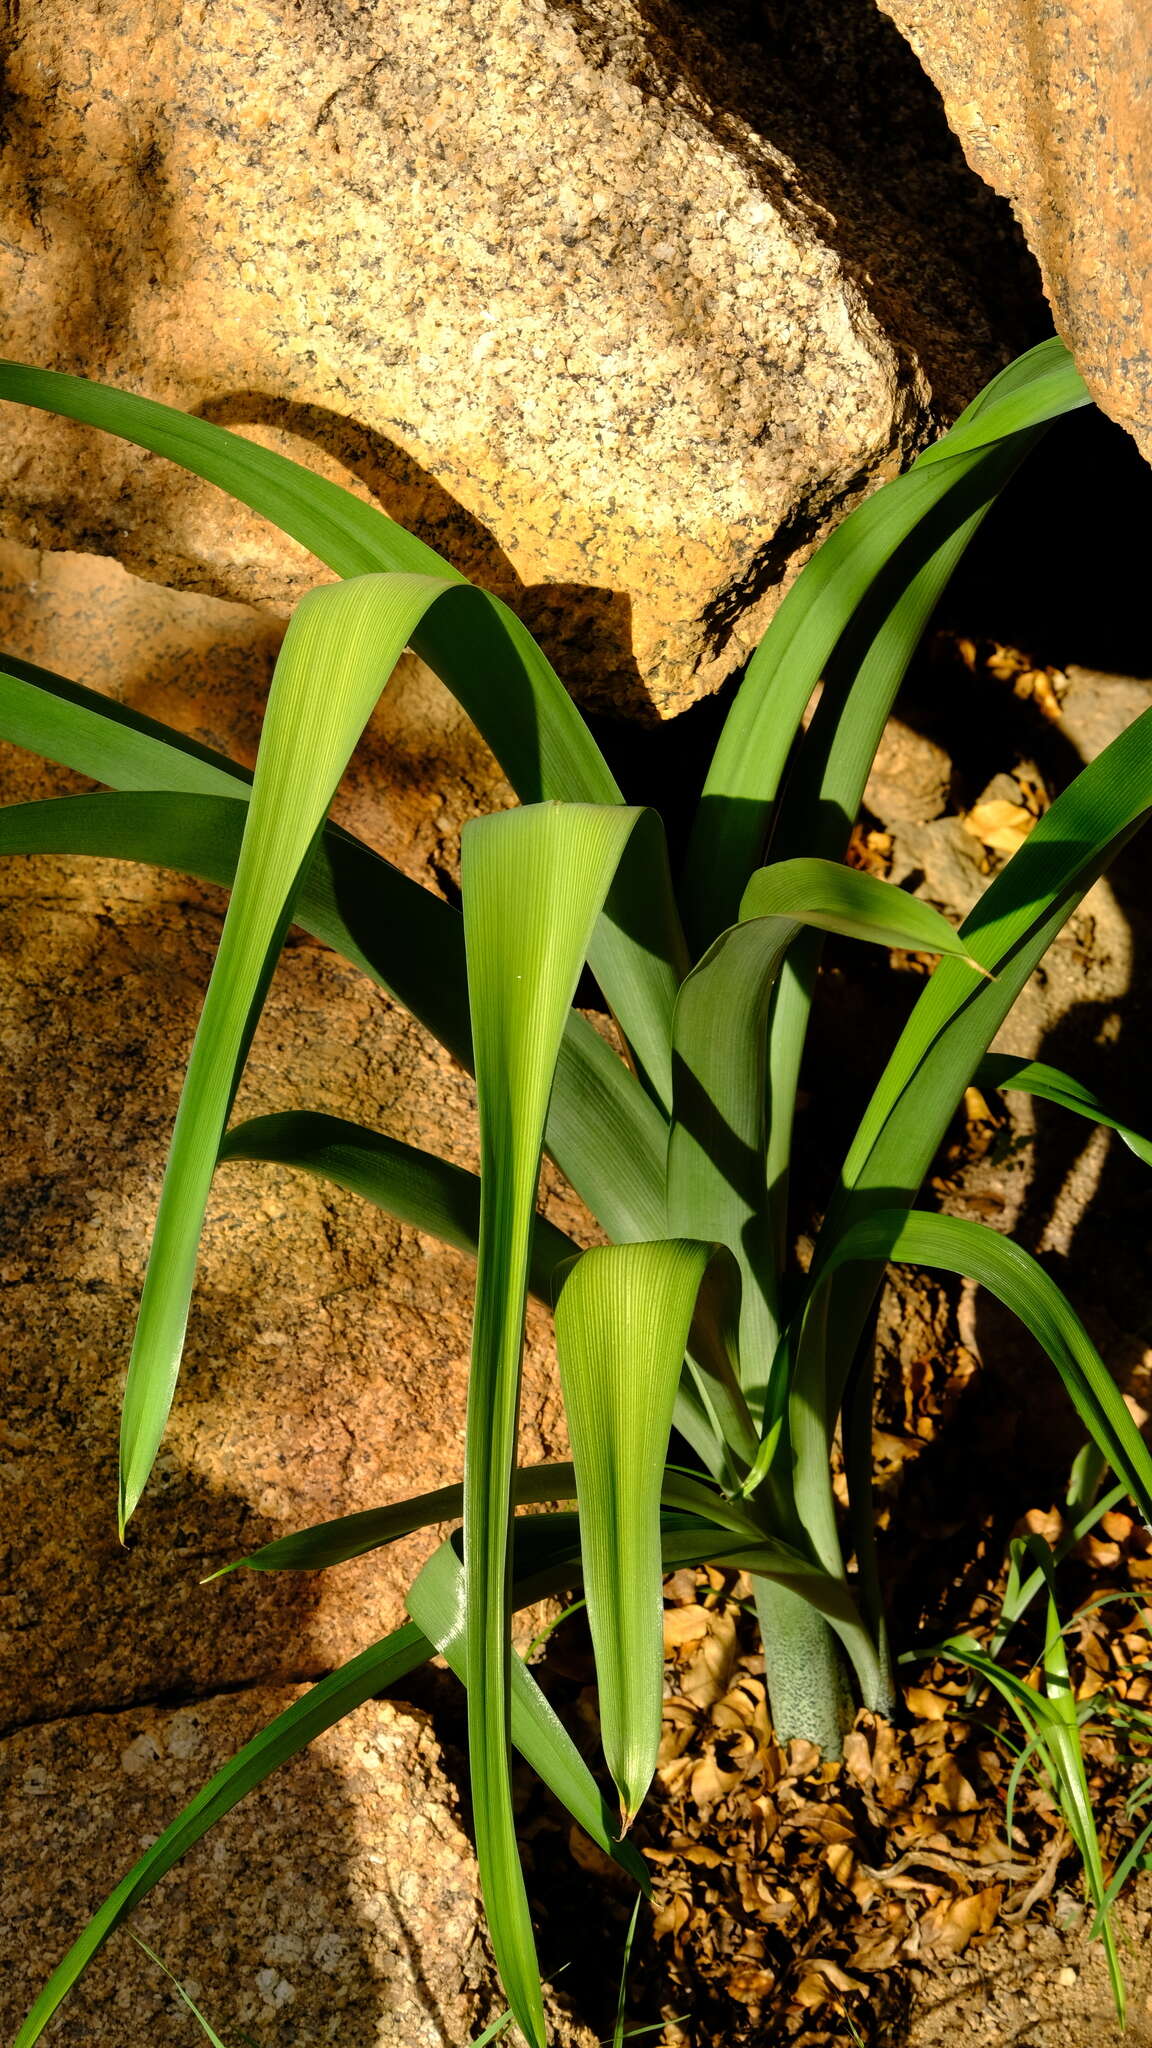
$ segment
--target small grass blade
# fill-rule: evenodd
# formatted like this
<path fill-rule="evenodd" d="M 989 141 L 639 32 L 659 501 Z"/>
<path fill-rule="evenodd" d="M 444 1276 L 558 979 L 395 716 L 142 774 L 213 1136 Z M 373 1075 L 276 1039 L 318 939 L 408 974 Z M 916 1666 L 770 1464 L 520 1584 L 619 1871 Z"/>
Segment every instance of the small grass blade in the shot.
<path fill-rule="evenodd" d="M 1098 1096 L 1074 1077 L 1048 1064 L 1019 1058 L 1013 1055 L 994 1053 L 985 1056 L 976 1069 L 973 1079 L 979 1089 L 1016 1090 L 1053 1103 L 1117 1133 L 1132 1152 L 1146 1164 L 1152 1165 L 1152 1141 L 1111 1114 Z"/>
<path fill-rule="evenodd" d="M 1126 1995 L 1110 1914 L 1123 1879 L 1118 1873 L 1111 1886 L 1107 1883 L 1084 1762 L 1079 1712 L 1067 1663 L 1063 1632 L 1056 1603 L 1053 1559 L 1044 1541 L 1034 1536 L 1013 1548 L 1029 1552 L 1048 1589 L 1045 1643 L 1042 1660 L 1043 1691 L 1039 1692 L 1006 1671 L 970 1637 L 953 1638 L 937 1646 L 932 1654 L 953 1657 L 994 1688 L 1017 1715 L 1027 1741 L 1013 1773 L 1012 1789 L 1033 1753 L 1039 1757 L 1082 1863 L 1086 1891 L 1095 1911 L 1093 1934 L 1102 1937 L 1118 2021 L 1123 2029 L 1126 2016 Z"/>
<path fill-rule="evenodd" d="M 224 2044 L 204 2015 L 200 2011 L 181 1982 L 163 1961 L 138 1934 L 129 1929 L 132 1938 L 145 1954 L 163 1973 L 171 1982 L 183 2003 L 198 2023 L 211 2048 L 226 2048 Z"/>

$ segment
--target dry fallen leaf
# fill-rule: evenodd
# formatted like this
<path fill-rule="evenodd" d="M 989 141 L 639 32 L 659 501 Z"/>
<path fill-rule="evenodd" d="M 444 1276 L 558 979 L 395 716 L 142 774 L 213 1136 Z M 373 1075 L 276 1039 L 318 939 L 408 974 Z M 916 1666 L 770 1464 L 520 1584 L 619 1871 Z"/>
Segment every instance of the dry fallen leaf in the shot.
<path fill-rule="evenodd" d="M 963 827 L 989 849 L 1007 854 L 1015 854 L 1037 822 L 1032 813 L 1023 806 L 1001 798 L 995 798 L 977 805 L 962 818 Z"/>

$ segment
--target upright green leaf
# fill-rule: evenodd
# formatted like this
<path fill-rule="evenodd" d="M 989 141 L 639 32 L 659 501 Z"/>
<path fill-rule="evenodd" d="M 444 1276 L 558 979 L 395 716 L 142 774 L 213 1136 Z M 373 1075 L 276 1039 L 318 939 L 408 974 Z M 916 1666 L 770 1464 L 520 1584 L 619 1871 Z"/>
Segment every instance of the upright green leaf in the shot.
<path fill-rule="evenodd" d="M 469 1739 L 478 1857 L 494 1948 L 508 2000 L 533 2048 L 543 2048 L 544 2020 L 534 1946 L 515 1838 L 508 1762 L 509 1666 L 507 1576 L 524 1315 L 535 1201 L 550 1092 L 566 1017 L 594 926 L 640 812 L 617 807 L 542 805 L 472 821 L 462 835 L 462 882 L 481 1146 L 481 1223 L 465 1461 L 466 1652 L 469 1675 Z"/>
<path fill-rule="evenodd" d="M 660 1735 L 663 1665 L 660 1501 L 674 1402 L 701 1285 L 716 1250 L 715 1246 L 668 1238 L 660 1242 L 598 1248 L 585 1253 L 568 1271 L 556 1307 L 556 1340 L 578 1492 L 585 1589 L 596 1663 L 604 1751 L 621 1800 L 622 1827 L 626 1831 L 643 1801 L 655 1768 Z"/>
<path fill-rule="evenodd" d="M 816 553 L 786 596 L 753 657 L 724 728 L 708 774 L 689 857 L 686 886 L 692 932 L 706 944 L 733 915 L 742 890 L 765 845 L 783 775 L 805 709 L 835 647 L 876 582 L 909 539 L 956 492 L 954 501 L 932 533 L 929 558 L 948 543 L 948 526 L 959 532 L 979 510 L 966 487 L 987 456 L 1016 435 L 1030 436 L 1041 424 L 1091 400 L 1061 341 L 1043 343 L 1000 375 L 940 441 L 923 453 L 907 473 L 884 486 L 848 516 Z M 899 589 L 926 575 L 909 603 L 914 607 L 926 600 L 935 571 L 926 570 L 924 552 L 913 545 L 890 587 L 887 603 L 899 602 Z"/>
<path fill-rule="evenodd" d="M 164 1430 L 178 1373 L 201 1231 L 217 1154 L 255 1022 L 290 917 L 295 894 L 349 756 L 417 620 L 451 588 L 443 580 L 400 575 L 367 577 L 312 592 L 297 606 L 274 674 L 232 897 L 183 1088 L 141 1302 L 122 1417 L 120 1517 L 122 1530 L 140 1498 Z"/>

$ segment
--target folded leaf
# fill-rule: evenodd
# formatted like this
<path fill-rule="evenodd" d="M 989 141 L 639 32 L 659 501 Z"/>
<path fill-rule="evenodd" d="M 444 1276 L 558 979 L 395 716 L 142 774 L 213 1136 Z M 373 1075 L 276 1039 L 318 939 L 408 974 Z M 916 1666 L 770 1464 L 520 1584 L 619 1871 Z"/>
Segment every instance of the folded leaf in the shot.
<path fill-rule="evenodd" d="M 419 618 L 454 586 L 421 576 L 375 576 L 312 591 L 293 615 L 274 674 L 232 895 L 182 1094 L 149 1259 L 124 1401 L 121 1438 L 120 1524 L 122 1530 L 140 1498 L 164 1431 L 178 1373 L 198 1248 L 217 1153 L 256 1020 L 290 918 L 294 898 L 342 774 L 372 709 Z"/>
<path fill-rule="evenodd" d="M 583 1575 L 596 1663 L 604 1751 L 621 1800 L 622 1825 L 626 1831 L 643 1801 L 655 1768 L 660 1736 L 663 1666 L 660 1499 L 675 1397 L 699 1293 L 716 1246 L 668 1238 L 660 1242 L 598 1248 L 585 1253 L 567 1272 L 556 1307 L 556 1341 L 579 1500 Z"/>
<path fill-rule="evenodd" d="M 533 2048 L 543 2048 L 544 2025 L 538 1968 L 515 1838 L 508 1759 L 509 1643 L 506 1593 L 524 1316 L 534 1210 L 549 1098 L 566 1017 L 596 921 L 640 813 L 619 807 L 548 804 L 470 821 L 462 836 L 462 884 L 481 1147 L 481 1221 L 465 1459 L 466 1654 L 469 1673 L 469 1746 L 478 1857 L 493 1946 L 509 2003 Z"/>
<path fill-rule="evenodd" d="M 591 1839 L 631 1875 L 645 1893 L 651 1891 L 646 1867 L 638 1854 L 616 1838 L 608 1809 L 590 1771 L 526 1665 L 515 1655 L 510 1663 L 510 1731 L 512 1743 Z M 453 1547 L 448 1543 L 437 1550 L 415 1580 L 407 1596 L 410 1615 L 467 1687 L 469 1674 L 465 1635 L 463 1570 Z"/>

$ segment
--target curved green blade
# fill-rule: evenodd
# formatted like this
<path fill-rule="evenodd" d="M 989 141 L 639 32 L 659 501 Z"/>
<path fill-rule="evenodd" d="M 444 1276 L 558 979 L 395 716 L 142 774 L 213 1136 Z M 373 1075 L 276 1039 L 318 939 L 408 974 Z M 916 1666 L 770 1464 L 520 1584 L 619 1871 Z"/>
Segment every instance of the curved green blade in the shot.
<path fill-rule="evenodd" d="M 463 1512 L 463 1485 L 448 1485 L 408 1500 L 339 1517 L 280 1538 L 210 1575 L 205 1584 L 239 1569 L 290 1571 L 327 1569 L 380 1548 L 417 1529 L 460 1518 Z M 746 1512 L 700 1481 L 666 1470 L 661 1483 L 661 1502 L 715 1524 L 744 1543 L 759 1546 L 765 1542 L 763 1530 Z M 575 1499 L 575 1473 L 570 1462 L 519 1468 L 513 1479 L 513 1500 L 519 1505 Z M 782 1556 L 781 1569 L 806 1569 L 805 1561 Z"/>
<path fill-rule="evenodd" d="M 768 1227 L 771 1191 L 765 1177 L 764 1151 L 769 1110 L 766 1082 L 767 1020 L 772 993 L 789 948 L 804 927 L 816 927 L 881 944 L 967 957 L 965 945 L 940 913 L 892 885 L 830 861 L 799 859 L 761 869 L 752 877 L 740 906 L 741 922 L 722 935 L 684 982 L 677 1002 L 673 1030 L 675 1106 L 668 1147 L 668 1229 L 678 1236 L 699 1235 L 726 1245 L 738 1261 L 742 1283 L 739 1349 L 741 1383 L 756 1421 L 763 1417 L 778 1334 L 780 1261 Z"/>
<path fill-rule="evenodd" d="M 1048 1064 L 1019 1058 L 1013 1055 L 995 1053 L 984 1056 L 975 1070 L 973 1080 L 978 1089 L 1017 1090 L 1053 1103 L 1117 1133 L 1132 1152 L 1146 1164 L 1152 1165 L 1152 1141 L 1112 1115 L 1095 1092 L 1064 1071 Z"/>
<path fill-rule="evenodd" d="M 365 577 L 314 591 L 297 607 L 276 665 L 232 894 L 183 1089 L 153 1237 L 124 1398 L 121 1437 L 120 1520 L 121 1532 L 140 1498 L 163 1434 L 178 1374 L 197 1254 L 216 1157 L 255 1022 L 291 913 L 295 892 L 353 748 L 417 620 L 452 588 L 442 580 L 400 575 Z"/>
<path fill-rule="evenodd" d="M 645 1797 L 655 1769 L 660 1736 L 663 1666 L 660 1499 L 676 1392 L 701 1286 L 717 1247 L 679 1239 L 592 1249 L 576 1260 L 563 1283 L 556 1308 L 556 1342 L 578 1491 L 585 1590 L 596 1661 L 604 1751 L 621 1803 L 622 1830 L 626 1832 Z"/>
<path fill-rule="evenodd" d="M 717 746 L 705 786 L 685 877 L 693 932 L 704 944 L 732 918 L 740 892 L 765 843 L 783 774 L 807 704 L 837 644 L 872 587 L 917 528 L 1005 442 L 1091 400 L 1062 342 L 1045 342 L 1000 375 L 941 440 L 919 457 L 913 467 L 851 512 L 808 563 L 785 598 L 752 659 Z M 970 496 L 961 491 L 952 510 L 957 531 L 974 516 Z M 905 579 L 910 586 L 925 565 L 914 548 L 906 562 Z M 923 584 L 912 602 L 923 602 L 929 593 Z"/>
<path fill-rule="evenodd" d="M 992 882 L 960 929 L 968 950 L 994 978 L 979 981 L 963 963 L 943 959 L 920 998 L 868 1106 L 843 1169 L 844 1193 L 833 1207 L 828 1226 L 830 1236 L 848 1220 L 867 1190 L 914 1190 L 923 1178 L 959 1099 L 991 1041 L 1043 954 L 1090 886 L 1106 868 L 1152 806 L 1152 711 L 1145 713 L 1083 769 L 1040 818 L 1024 844 Z"/>
<path fill-rule="evenodd" d="M 832 1571 L 840 1555 L 828 1463 L 829 1436 L 845 1390 L 843 1353 L 829 1355 L 823 1325 L 837 1270 L 845 1265 L 909 1262 L 962 1275 L 986 1287 L 1028 1328 L 1050 1358 L 1092 1440 L 1128 1488 L 1146 1521 L 1152 1521 L 1152 1458 L 1129 1409 L 1072 1306 L 1044 1268 L 1020 1246 L 985 1225 L 965 1219 L 880 1208 L 852 1224 L 827 1252 L 805 1310 L 789 1404 L 791 1440 L 796 1462 L 796 1503 L 816 1555 Z"/>
<path fill-rule="evenodd" d="M 416 1530 L 461 1518 L 463 1511 L 463 1485 L 456 1482 L 408 1499 L 338 1517 L 279 1538 L 211 1574 L 203 1583 L 209 1583 L 239 1570 L 268 1571 L 323 1571 L 381 1548 Z M 514 1474 L 513 1497 L 517 1505 L 559 1502 L 575 1498 L 574 1467 L 567 1462 L 522 1468 Z"/>
<path fill-rule="evenodd" d="M 533 1218 L 549 1098 L 564 1026 L 593 929 L 640 813 L 621 808 L 548 804 L 471 821 L 462 836 L 462 884 L 480 1129 L 482 1202 L 465 1464 L 466 1649 L 469 1674 L 469 1744 L 478 1856 L 493 1945 L 506 1994 L 528 2041 L 543 2048 L 544 2024 L 538 1970 L 513 1825 L 508 1755 L 509 1663 L 507 1576 L 524 1317 Z"/>
<path fill-rule="evenodd" d="M 414 625 L 412 645 L 445 682 L 483 732 L 522 798 L 552 797 L 614 802 L 620 795 L 587 727 L 532 636 L 500 601 L 477 590 L 434 550 L 344 488 L 236 433 L 144 398 L 79 378 L 0 361 L 0 400 L 12 400 L 84 422 L 158 453 L 226 491 L 297 540 L 344 578 L 384 571 L 450 580 L 458 592 L 458 607 Z"/>

